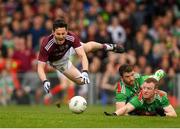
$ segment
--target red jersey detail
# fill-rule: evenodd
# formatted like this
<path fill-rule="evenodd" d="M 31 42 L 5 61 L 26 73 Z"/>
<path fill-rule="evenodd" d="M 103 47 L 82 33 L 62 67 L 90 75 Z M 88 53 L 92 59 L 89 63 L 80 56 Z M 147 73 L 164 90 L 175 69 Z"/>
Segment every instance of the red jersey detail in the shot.
<path fill-rule="evenodd" d="M 167 93 L 165 91 L 159 90 L 157 92 L 160 97 L 162 97 L 166 95 Z"/>
<path fill-rule="evenodd" d="M 140 100 L 142 100 L 143 96 L 142 91 L 140 91 L 138 98 Z"/>
<path fill-rule="evenodd" d="M 118 93 L 121 92 L 121 86 L 119 81 L 117 84 L 117 91 Z"/>

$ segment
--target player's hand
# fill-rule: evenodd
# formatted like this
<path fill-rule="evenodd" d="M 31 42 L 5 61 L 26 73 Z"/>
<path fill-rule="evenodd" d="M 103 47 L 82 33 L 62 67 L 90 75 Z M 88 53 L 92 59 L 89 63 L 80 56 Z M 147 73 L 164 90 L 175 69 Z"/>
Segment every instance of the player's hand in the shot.
<path fill-rule="evenodd" d="M 85 84 L 89 84 L 90 82 L 89 75 L 88 77 L 88 72 L 87 71 L 83 71 L 82 74 L 82 80 L 84 83 Z"/>
<path fill-rule="evenodd" d="M 43 81 L 43 86 L 46 93 L 49 93 L 50 87 L 50 82 L 48 80 L 44 80 L 46 81 Z"/>
<path fill-rule="evenodd" d="M 104 114 L 107 116 L 117 116 L 117 114 L 115 113 L 109 113 L 105 111 L 104 110 Z"/>

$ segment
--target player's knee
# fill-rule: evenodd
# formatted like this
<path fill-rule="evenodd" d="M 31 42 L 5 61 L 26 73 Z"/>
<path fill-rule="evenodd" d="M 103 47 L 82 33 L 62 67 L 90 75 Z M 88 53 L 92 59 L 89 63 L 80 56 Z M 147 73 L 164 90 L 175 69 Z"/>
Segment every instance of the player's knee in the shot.
<path fill-rule="evenodd" d="M 83 85 L 85 83 L 81 81 L 77 81 L 76 84 L 81 85 Z"/>
<path fill-rule="evenodd" d="M 91 48 L 90 48 L 89 44 L 83 44 L 83 46 L 85 53 L 88 53 L 89 52 Z"/>
<path fill-rule="evenodd" d="M 77 85 L 83 85 L 85 83 L 81 80 L 83 79 L 78 79 L 74 81 Z"/>

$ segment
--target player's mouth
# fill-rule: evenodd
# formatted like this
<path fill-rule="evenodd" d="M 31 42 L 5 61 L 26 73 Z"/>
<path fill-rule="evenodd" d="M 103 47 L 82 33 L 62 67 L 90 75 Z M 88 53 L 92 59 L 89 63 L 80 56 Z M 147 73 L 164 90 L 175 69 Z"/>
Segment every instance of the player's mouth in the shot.
<path fill-rule="evenodd" d="M 57 40 L 56 38 L 57 44 L 63 44 L 64 42 L 64 38 L 58 38 Z"/>
<path fill-rule="evenodd" d="M 134 84 L 134 81 L 130 81 L 129 84 L 132 85 Z"/>
<path fill-rule="evenodd" d="M 148 93 L 143 93 L 146 95 L 148 95 Z"/>

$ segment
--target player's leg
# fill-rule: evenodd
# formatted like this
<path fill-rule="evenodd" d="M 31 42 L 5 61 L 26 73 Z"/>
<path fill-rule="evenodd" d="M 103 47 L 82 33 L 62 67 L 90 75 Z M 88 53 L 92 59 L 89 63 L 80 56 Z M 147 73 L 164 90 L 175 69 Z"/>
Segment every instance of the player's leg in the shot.
<path fill-rule="evenodd" d="M 67 69 L 63 71 L 63 74 L 69 79 L 79 85 L 83 85 L 83 81 L 81 76 L 81 72 L 69 61 L 68 60 L 68 65 Z"/>
<path fill-rule="evenodd" d="M 125 52 L 124 47 L 122 45 L 118 44 L 110 44 L 104 43 L 106 44 L 101 44 L 97 42 L 93 41 L 90 41 L 86 43 L 82 43 L 84 49 L 86 53 L 91 52 L 102 49 L 109 51 L 113 51 L 117 53 L 121 53 Z"/>
<path fill-rule="evenodd" d="M 55 101 L 55 105 L 59 108 L 60 108 L 62 103 L 67 102 L 69 102 L 66 100 L 68 100 L 72 97 L 74 96 L 74 83 L 71 81 L 63 74 L 57 70 L 57 74 L 60 81 L 59 88 L 57 87 L 57 91 L 56 89 L 54 89 L 54 93 L 56 90 L 58 93 L 61 92 L 62 89 L 64 93 L 65 92 L 60 98 Z M 53 92 L 53 89 L 52 90 Z M 59 89 L 59 92 L 58 90 Z"/>
<path fill-rule="evenodd" d="M 59 98 L 55 101 L 54 102 L 57 107 L 60 108 L 62 102 L 65 102 L 63 101 L 67 99 L 64 97 L 66 97 L 64 92 L 67 91 L 67 98 L 68 100 L 74 96 L 74 83 L 71 81 L 63 74 L 59 71 L 57 69 L 57 75 L 59 80 L 59 84 L 58 84 L 51 89 L 48 95 L 47 93 L 44 98 L 44 103 L 47 105 L 51 103 L 53 98 L 53 96 L 57 95 L 57 94 L 61 93 L 61 97 L 57 97 Z"/>
<path fill-rule="evenodd" d="M 57 108 L 58 106 L 61 102 L 61 101 L 65 102 L 69 102 L 67 101 L 74 96 L 74 82 L 68 79 L 65 75 L 58 71 L 56 72 L 58 72 L 58 76 L 60 80 L 60 84 L 63 88 L 63 89 L 65 92 L 65 94 L 64 94 L 62 99 L 60 99 L 57 101 L 56 102 Z"/>
<path fill-rule="evenodd" d="M 53 96 L 64 90 L 67 86 L 67 80 L 66 82 L 67 79 L 64 75 L 57 70 L 56 73 L 57 71 L 57 75 L 59 80 L 59 84 L 58 84 L 51 89 L 50 92 Z"/>

